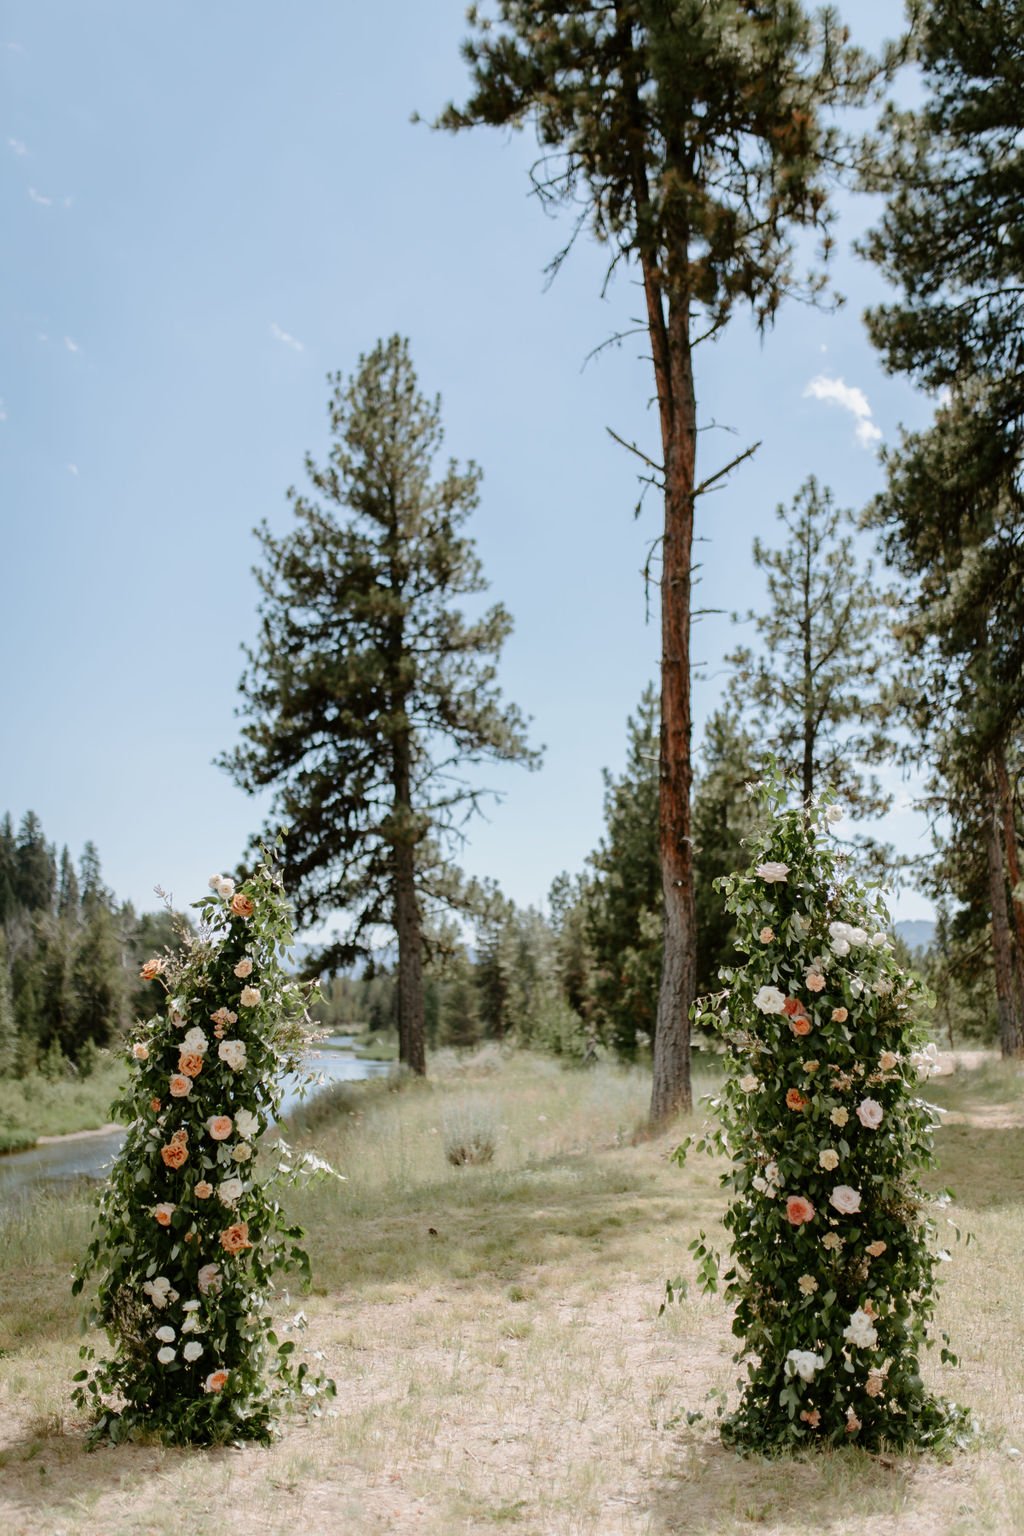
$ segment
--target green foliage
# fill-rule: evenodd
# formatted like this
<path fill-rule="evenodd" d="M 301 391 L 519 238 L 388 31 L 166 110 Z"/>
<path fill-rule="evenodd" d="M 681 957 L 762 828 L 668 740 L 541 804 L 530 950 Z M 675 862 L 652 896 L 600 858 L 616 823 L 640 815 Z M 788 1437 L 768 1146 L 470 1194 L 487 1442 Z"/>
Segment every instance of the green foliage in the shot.
<path fill-rule="evenodd" d="M 167 1003 L 135 1034 L 130 1082 L 114 1109 L 128 1124 L 127 1137 L 99 1201 L 92 1242 L 73 1284 L 77 1295 L 95 1273 L 99 1289 L 88 1320 L 105 1331 L 114 1356 L 95 1363 L 92 1344 L 84 1344 L 74 1401 L 94 1414 L 94 1436 L 117 1441 L 143 1432 L 175 1445 L 269 1438 L 278 1406 L 290 1395 L 333 1392 L 333 1383 L 310 1379 L 306 1364 L 293 1365 L 294 1341 L 278 1342 L 270 1316 L 275 1273 L 288 1268 L 310 1278 L 301 1229 L 287 1222 L 277 1196 L 277 1185 L 297 1173 L 282 1142 L 275 1145 L 276 1168 L 261 1180 L 255 1173 L 259 1139 L 279 1110 L 283 1074 L 299 1069 L 308 1031 L 305 988 L 290 979 L 281 962 L 292 940 L 291 914 L 277 875 L 264 863 L 238 887 L 218 875 L 211 880 L 211 895 L 196 903 L 203 926 L 174 957 L 154 957 L 145 968 L 166 989 Z"/>
<path fill-rule="evenodd" d="M 701 1005 L 701 1022 L 719 1033 L 725 1048 L 726 1079 L 714 1102 L 719 1122 L 709 1141 L 733 1159 L 721 1182 L 733 1195 L 724 1221 L 731 1238 L 732 1264 L 722 1277 L 747 1373 L 741 1403 L 723 1423 L 724 1435 L 742 1449 L 770 1453 L 798 1445 L 855 1443 L 866 1448 L 940 1444 L 964 1431 L 964 1411 L 927 1395 L 918 1368 L 936 1301 L 934 1220 L 917 1175 L 931 1165 L 935 1111 L 918 1096 L 918 1074 L 927 1068 L 924 1030 L 915 1020 L 919 988 L 894 960 L 883 903 L 851 877 L 829 839 L 831 792 L 809 810 L 784 809 L 787 788 L 776 778 L 764 787 L 768 826 L 750 844 L 750 869 L 721 882 L 746 961 L 723 975 L 727 989 Z M 717 1288 L 720 1263 L 700 1237 L 693 1248 L 703 1289 Z"/>

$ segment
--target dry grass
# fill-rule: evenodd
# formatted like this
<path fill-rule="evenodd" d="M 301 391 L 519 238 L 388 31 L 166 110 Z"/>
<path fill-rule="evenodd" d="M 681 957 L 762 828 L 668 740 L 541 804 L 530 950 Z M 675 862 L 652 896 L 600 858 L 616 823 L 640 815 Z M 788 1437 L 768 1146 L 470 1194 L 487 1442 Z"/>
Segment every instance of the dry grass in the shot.
<path fill-rule="evenodd" d="M 971 1536 L 1024 1530 L 1021 1461 L 1010 1452 L 1024 1443 L 1024 1302 L 1018 1273 L 1024 1235 L 1024 1130 L 966 1120 L 942 1131 L 942 1181 L 958 1186 L 959 1202 L 946 1213 L 978 1238 L 948 1266 L 942 1317 L 964 1356 L 959 1373 L 928 1366 L 935 1385 L 976 1406 L 983 1425 L 978 1445 L 952 1460 L 869 1458 L 855 1451 L 771 1464 L 735 1458 L 716 1443 L 712 1392 L 733 1387 L 729 1320 L 717 1299 L 690 1297 L 658 1318 L 665 1277 L 690 1270 L 685 1243 L 701 1225 L 715 1237 L 720 1201 L 714 1166 L 697 1159 L 681 1173 L 666 1161 L 674 1137 L 648 1143 L 633 1136 L 647 1101 L 643 1077 L 605 1067 L 584 1074 L 520 1056 L 393 1092 L 376 1083 L 337 1097 L 332 1120 L 313 1113 L 307 1135 L 347 1173 L 348 1182 L 307 1192 L 300 1203 L 312 1237 L 316 1291 L 300 1302 L 310 1319 L 308 1344 L 323 1351 L 340 1388 L 336 1408 L 312 1424 L 291 1423 L 275 1447 L 192 1454 L 138 1446 L 84 1453 L 81 1426 L 69 1418 L 67 1385 L 76 1346 L 65 1278 L 84 1226 L 81 1201 L 46 1204 L 0 1236 L 0 1408 L 0 1504 L 10 1536 L 199 1536 L 408 1532 L 452 1536 L 508 1530 L 518 1536 L 719 1536 L 756 1531 L 778 1536 L 853 1536 L 885 1522 L 887 1536 Z M 451 1167 L 444 1156 L 444 1125 L 467 1102 L 497 1127 L 495 1161 L 483 1167 Z M 990 1101 L 1020 1103 L 1011 1075 L 986 1067 L 979 1079 L 957 1077 L 934 1088 L 968 1117 Z M 688 1411 L 710 1416 L 688 1428 Z"/>

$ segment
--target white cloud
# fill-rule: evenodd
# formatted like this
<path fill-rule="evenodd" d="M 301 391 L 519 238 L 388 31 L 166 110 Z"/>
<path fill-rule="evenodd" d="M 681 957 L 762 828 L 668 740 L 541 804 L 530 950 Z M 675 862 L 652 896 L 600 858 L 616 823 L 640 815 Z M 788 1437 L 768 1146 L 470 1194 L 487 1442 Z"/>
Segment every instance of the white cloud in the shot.
<path fill-rule="evenodd" d="M 281 328 L 276 322 L 272 322 L 270 326 L 270 332 L 274 337 L 293 349 L 300 352 L 304 350 L 303 344 L 293 336 Z"/>
<path fill-rule="evenodd" d="M 29 152 L 24 142 L 10 136 L 7 141 L 9 147 L 16 156 L 26 156 Z"/>
<path fill-rule="evenodd" d="M 856 437 L 861 446 L 868 447 L 882 439 L 883 433 L 873 420 L 871 407 L 864 392 L 859 387 L 847 385 L 843 379 L 819 375 L 809 382 L 804 391 L 804 398 L 813 398 L 829 404 L 836 404 L 853 415 L 856 422 Z"/>
<path fill-rule="evenodd" d="M 39 193 L 35 188 L 30 186 L 28 190 L 28 195 L 31 201 L 42 206 L 52 206 L 52 198 Z"/>
<path fill-rule="evenodd" d="M 64 341 L 65 346 L 70 353 L 77 353 L 81 350 L 79 345 L 69 336 L 65 335 Z"/>
<path fill-rule="evenodd" d="M 13 41 L 9 41 L 5 43 L 6 50 L 24 55 L 28 52 L 27 51 L 24 46 L 17 42 Z"/>
<path fill-rule="evenodd" d="M 67 466 L 68 471 L 75 477 L 79 477 L 79 469 L 77 464 L 69 462 Z"/>

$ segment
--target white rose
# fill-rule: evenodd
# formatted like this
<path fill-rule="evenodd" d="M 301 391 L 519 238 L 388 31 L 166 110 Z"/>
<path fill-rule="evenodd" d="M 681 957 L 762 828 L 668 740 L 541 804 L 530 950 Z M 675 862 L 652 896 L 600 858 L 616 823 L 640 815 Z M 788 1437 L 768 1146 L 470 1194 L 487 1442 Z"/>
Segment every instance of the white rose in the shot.
<path fill-rule="evenodd" d="M 879 949 L 887 947 L 887 939 L 884 932 L 877 932 L 871 936 L 870 943 L 873 948 Z"/>
<path fill-rule="evenodd" d="M 775 861 L 769 861 L 756 867 L 755 874 L 767 883 L 786 883 L 790 867 L 783 863 Z"/>
<path fill-rule="evenodd" d="M 780 1014 L 784 1011 L 785 996 L 778 988 L 771 986 L 762 986 L 754 999 L 754 1004 L 763 1014 Z"/>
<path fill-rule="evenodd" d="M 159 1363 L 166 1365 L 174 1361 L 176 1357 L 175 1350 L 168 1346 L 163 1346 L 157 1353 L 157 1359 Z"/>
<path fill-rule="evenodd" d="M 208 1048 L 208 1038 L 200 1027 L 194 1027 L 186 1033 L 181 1042 L 180 1048 L 182 1052 L 200 1055 L 205 1055 Z"/>
<path fill-rule="evenodd" d="M 856 1115 L 863 1127 L 876 1130 L 883 1120 L 884 1114 L 882 1107 L 878 1102 L 871 1098 L 866 1098 L 857 1106 Z"/>
<path fill-rule="evenodd" d="M 868 1315 L 862 1309 L 858 1308 L 852 1313 L 849 1326 L 843 1331 L 843 1337 L 857 1348 L 874 1348 L 877 1343 L 877 1332 Z"/>
<path fill-rule="evenodd" d="M 156 1330 L 155 1337 L 163 1343 L 172 1343 L 176 1337 L 174 1328 L 168 1325 L 164 1325 Z"/>
<path fill-rule="evenodd" d="M 739 1087 L 745 1093 L 752 1093 L 759 1087 L 759 1079 L 754 1074 L 747 1074 L 739 1079 Z"/>
<path fill-rule="evenodd" d="M 158 1309 L 163 1309 L 168 1303 L 177 1299 L 178 1294 L 171 1286 L 169 1279 L 164 1276 L 159 1276 L 152 1280 L 143 1282 L 142 1289 L 150 1299 L 152 1305 Z"/>
<path fill-rule="evenodd" d="M 252 1141 L 258 1133 L 258 1117 L 250 1111 L 242 1108 L 235 1114 L 235 1124 L 239 1134 L 245 1141 Z"/>
<path fill-rule="evenodd" d="M 191 1363 L 198 1359 L 203 1354 L 203 1345 L 197 1341 L 192 1340 L 185 1344 L 183 1351 L 183 1356 L 185 1360 Z"/>
<path fill-rule="evenodd" d="M 858 946 L 862 946 L 868 943 L 868 934 L 864 928 L 859 926 L 850 928 L 847 935 L 852 945 Z"/>
<path fill-rule="evenodd" d="M 234 1071 L 241 1071 L 246 1065 L 246 1047 L 243 1041 L 236 1039 L 221 1040 L 218 1050 L 218 1056 L 223 1061 Z"/>
<path fill-rule="evenodd" d="M 223 877 L 219 873 L 211 876 L 208 881 L 208 885 L 211 890 L 217 891 Z"/>
<path fill-rule="evenodd" d="M 830 1204 L 843 1215 L 851 1215 L 859 1212 L 861 1204 L 861 1195 L 859 1191 L 849 1186 L 841 1185 L 835 1187 L 829 1197 Z"/>
<path fill-rule="evenodd" d="M 844 958 L 849 955 L 851 948 L 849 941 L 843 937 L 837 937 L 832 940 L 830 947 L 834 955 L 838 958 Z"/>
<path fill-rule="evenodd" d="M 234 895 L 235 889 L 235 882 L 230 878 L 224 877 L 219 879 L 216 888 L 218 893 L 223 899 L 228 900 Z"/>
<path fill-rule="evenodd" d="M 221 1182 L 217 1189 L 218 1198 L 226 1205 L 232 1206 L 236 1204 L 244 1192 L 244 1185 L 238 1177 L 231 1177 Z"/>
<path fill-rule="evenodd" d="M 825 1364 L 823 1357 L 811 1351 L 792 1350 L 786 1355 L 787 1366 L 791 1375 L 798 1375 L 802 1381 L 808 1382 L 812 1381 L 816 1371 L 822 1369 Z"/>
<path fill-rule="evenodd" d="M 203 1331 L 202 1324 L 196 1312 L 188 1312 L 185 1317 L 181 1327 L 182 1334 L 199 1332 Z"/>
<path fill-rule="evenodd" d="M 825 813 L 827 822 L 832 825 L 836 824 L 842 820 L 844 816 L 844 811 L 840 806 L 833 804 L 828 806 Z"/>

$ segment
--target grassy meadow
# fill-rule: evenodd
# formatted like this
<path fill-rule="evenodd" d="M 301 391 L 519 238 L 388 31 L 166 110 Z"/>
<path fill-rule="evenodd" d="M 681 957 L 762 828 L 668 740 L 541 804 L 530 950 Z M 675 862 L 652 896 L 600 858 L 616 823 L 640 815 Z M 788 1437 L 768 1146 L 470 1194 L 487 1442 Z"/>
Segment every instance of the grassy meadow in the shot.
<path fill-rule="evenodd" d="M 294 1197 L 314 1258 L 314 1293 L 282 1299 L 281 1318 L 307 1315 L 304 1343 L 337 1379 L 338 1399 L 318 1421 L 289 1420 L 274 1447 L 192 1452 L 137 1445 L 88 1453 L 68 1396 L 80 1336 L 67 1278 L 87 1239 L 87 1195 L 45 1196 L 0 1214 L 0 1507 L 10 1536 L 199 1536 L 408 1532 L 452 1536 L 505 1530 L 518 1536 L 717 1536 L 757 1531 L 777 1536 L 853 1536 L 885 1522 L 887 1536 L 971 1536 L 1024 1530 L 1024 1286 L 1024 1078 L 995 1061 L 929 1085 L 928 1096 L 947 1107 L 936 1184 L 954 1187 L 958 1199 L 942 1214 L 976 1239 L 958 1243 L 951 1225 L 941 1317 L 963 1359 L 959 1370 L 926 1364 L 933 1385 L 975 1408 L 981 1430 L 974 1447 L 950 1459 L 869 1457 L 855 1450 L 783 1461 L 741 1460 L 717 1443 L 714 1409 L 735 1381 L 728 1313 L 719 1299 L 690 1293 L 659 1317 L 666 1277 L 694 1273 L 685 1244 L 701 1227 L 721 1246 L 716 1164 L 695 1156 L 681 1172 L 667 1158 L 684 1129 L 654 1141 L 637 1136 L 649 1093 L 646 1073 L 606 1065 L 584 1072 L 524 1054 L 503 1058 L 494 1050 L 465 1063 L 438 1056 L 430 1083 L 339 1085 L 294 1122 L 295 1139 L 326 1156 L 347 1176 Z M 491 1160 L 455 1167 L 445 1150 L 470 1144 Z"/>

